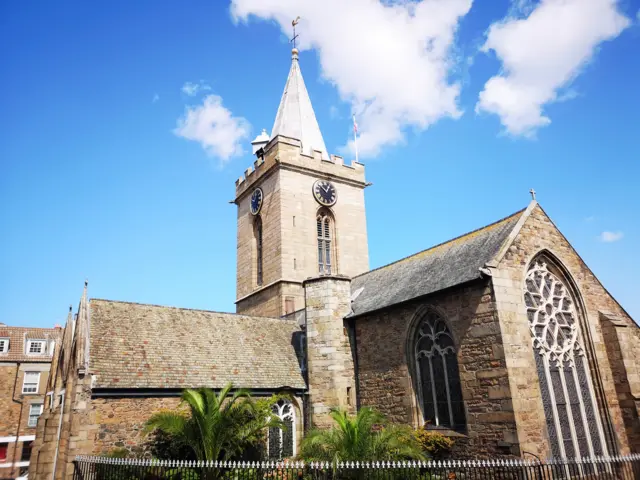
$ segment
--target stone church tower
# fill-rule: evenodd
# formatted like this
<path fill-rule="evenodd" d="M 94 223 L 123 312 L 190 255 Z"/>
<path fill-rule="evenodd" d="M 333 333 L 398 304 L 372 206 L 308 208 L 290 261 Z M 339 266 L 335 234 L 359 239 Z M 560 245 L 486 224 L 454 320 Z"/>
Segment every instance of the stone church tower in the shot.
<path fill-rule="evenodd" d="M 341 157 L 328 154 L 299 66 L 297 49 L 293 49 L 291 67 L 270 137 L 265 131 L 252 142 L 255 161 L 236 182 L 237 228 L 237 288 L 236 311 L 245 314 L 277 317 L 303 309 L 305 305 L 303 280 L 320 275 L 340 275 L 352 277 L 369 269 L 364 197 L 365 179 L 364 166 L 356 161 L 347 166 Z"/>

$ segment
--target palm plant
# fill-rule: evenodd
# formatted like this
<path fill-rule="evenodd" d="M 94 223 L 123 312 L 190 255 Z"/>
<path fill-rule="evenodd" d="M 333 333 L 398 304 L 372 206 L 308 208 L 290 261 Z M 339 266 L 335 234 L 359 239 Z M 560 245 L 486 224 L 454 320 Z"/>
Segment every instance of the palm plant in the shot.
<path fill-rule="evenodd" d="M 339 461 L 387 461 L 412 459 L 424 461 L 425 457 L 411 429 L 406 426 L 390 425 L 382 414 L 368 407 L 364 407 L 354 416 L 349 415 L 345 410 L 333 409 L 330 414 L 335 423 L 334 427 L 328 430 L 312 430 L 304 439 L 301 446 L 302 457 L 310 461 L 330 461 L 334 467 Z"/>
<path fill-rule="evenodd" d="M 274 415 L 264 414 L 264 409 L 258 408 L 247 390 L 241 389 L 233 391 L 233 386 L 229 383 L 216 394 L 213 390 L 202 388 L 196 390 L 188 389 L 182 392 L 182 404 L 186 407 L 186 411 L 164 411 L 154 414 L 147 422 L 145 429 L 147 433 L 156 430 L 160 430 L 193 450 L 197 459 L 203 461 L 230 460 L 248 446 L 260 441 L 265 429 L 272 427 L 283 427 L 282 422 Z"/>

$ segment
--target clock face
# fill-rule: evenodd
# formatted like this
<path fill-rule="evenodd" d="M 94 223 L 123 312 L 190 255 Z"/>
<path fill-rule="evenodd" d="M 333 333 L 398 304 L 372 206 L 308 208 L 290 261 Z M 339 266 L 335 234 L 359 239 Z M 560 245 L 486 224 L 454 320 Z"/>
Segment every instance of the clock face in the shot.
<path fill-rule="evenodd" d="M 252 194 L 250 204 L 250 210 L 253 215 L 257 215 L 261 208 L 263 201 L 263 193 L 261 188 L 256 188 Z"/>
<path fill-rule="evenodd" d="M 331 206 L 335 204 L 337 199 L 337 192 L 335 186 L 331 182 L 323 180 L 317 180 L 314 184 L 312 189 L 314 197 L 321 205 L 327 206 Z"/>

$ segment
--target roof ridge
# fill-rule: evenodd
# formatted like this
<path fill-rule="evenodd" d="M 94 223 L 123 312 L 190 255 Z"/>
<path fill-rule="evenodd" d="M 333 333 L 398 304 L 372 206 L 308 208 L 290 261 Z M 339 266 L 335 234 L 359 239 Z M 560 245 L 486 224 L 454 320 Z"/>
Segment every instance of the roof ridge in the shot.
<path fill-rule="evenodd" d="M 3 324 L 1 326 L 0 324 L 0 329 L 13 329 L 34 330 L 44 330 L 55 331 L 57 327 L 36 327 L 18 326 L 14 326 Z"/>
<path fill-rule="evenodd" d="M 527 209 L 524 208 L 503 218 L 483 226 L 450 239 L 410 255 L 404 257 L 388 264 L 376 268 L 352 277 L 354 279 L 399 263 L 408 259 L 453 242 L 462 238 L 473 234 L 506 221 L 518 215 L 520 215 Z"/>
<path fill-rule="evenodd" d="M 240 313 L 228 312 L 182 307 L 137 302 L 118 300 L 114 300 L 99 298 L 90 298 L 89 303 L 94 301 L 126 304 L 168 309 L 172 309 L 179 310 L 199 312 L 228 315 L 242 317 L 248 317 L 269 320 L 282 321 L 286 323 L 294 323 L 293 321 L 281 318 L 282 317 L 272 317 L 257 315 L 252 315 Z"/>

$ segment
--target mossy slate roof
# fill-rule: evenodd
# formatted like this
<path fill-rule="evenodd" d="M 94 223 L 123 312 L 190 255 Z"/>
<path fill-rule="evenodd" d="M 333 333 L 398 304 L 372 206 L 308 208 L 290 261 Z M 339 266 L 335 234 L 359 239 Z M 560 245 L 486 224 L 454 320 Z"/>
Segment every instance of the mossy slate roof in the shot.
<path fill-rule="evenodd" d="M 90 300 L 90 368 L 95 377 L 94 388 L 124 389 L 189 388 L 202 387 L 219 388 L 231 381 L 236 388 L 275 389 L 285 387 L 296 389 L 306 388 L 299 364 L 295 346 L 299 344 L 300 329 L 295 322 L 270 318 L 95 299 Z"/>
<path fill-rule="evenodd" d="M 521 210 L 499 221 L 390 264 L 370 271 L 354 278 L 351 285 L 352 295 L 363 289 L 352 302 L 352 316 L 358 316 L 388 307 L 480 278 L 481 274 L 480 269 L 496 255 L 511 233 L 525 210 Z"/>

